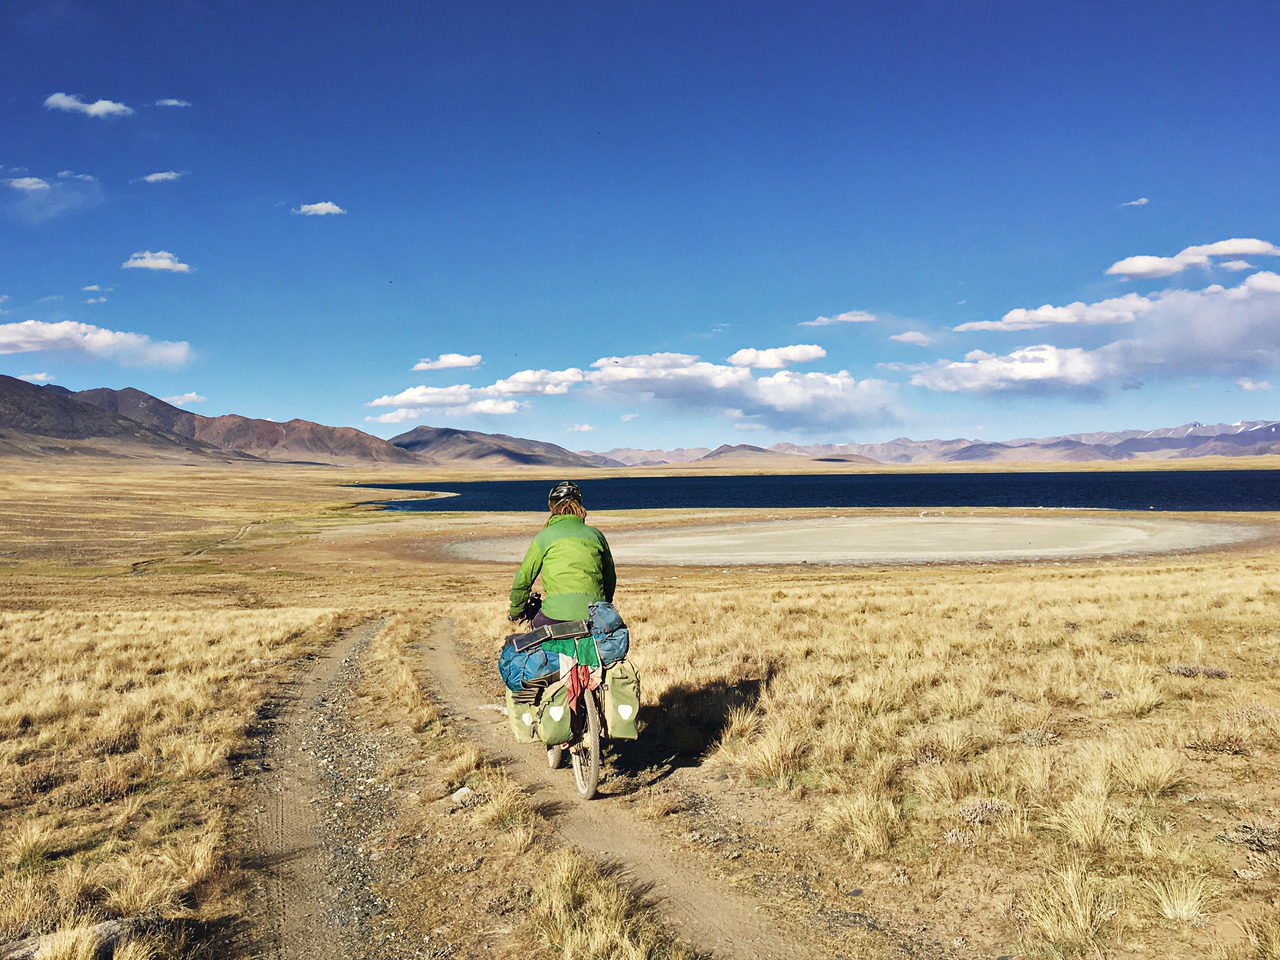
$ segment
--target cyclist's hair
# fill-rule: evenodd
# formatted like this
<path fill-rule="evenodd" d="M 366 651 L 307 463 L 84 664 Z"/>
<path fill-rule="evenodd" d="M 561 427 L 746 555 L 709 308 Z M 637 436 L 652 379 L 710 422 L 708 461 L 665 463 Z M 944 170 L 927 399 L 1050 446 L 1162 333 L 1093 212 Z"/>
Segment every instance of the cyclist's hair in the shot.
<path fill-rule="evenodd" d="M 572 515 L 582 519 L 586 518 L 586 512 L 581 502 L 573 499 L 563 499 L 551 505 L 551 516 Z"/>

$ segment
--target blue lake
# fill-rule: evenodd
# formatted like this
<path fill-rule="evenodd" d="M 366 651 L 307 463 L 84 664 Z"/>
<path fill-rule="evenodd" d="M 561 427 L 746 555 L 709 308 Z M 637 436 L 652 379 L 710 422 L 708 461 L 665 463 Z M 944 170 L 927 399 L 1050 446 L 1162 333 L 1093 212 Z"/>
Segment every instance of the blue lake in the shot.
<path fill-rule="evenodd" d="M 579 480 L 589 510 L 846 507 L 1008 507 L 1083 508 L 1172 511 L 1280 511 L 1280 470 L 1169 471 L 798 475 L 764 476 L 618 477 Z M 551 484 L 546 479 L 353 485 L 376 489 L 443 492 L 458 495 L 441 498 L 373 501 L 399 511 L 543 511 Z"/>

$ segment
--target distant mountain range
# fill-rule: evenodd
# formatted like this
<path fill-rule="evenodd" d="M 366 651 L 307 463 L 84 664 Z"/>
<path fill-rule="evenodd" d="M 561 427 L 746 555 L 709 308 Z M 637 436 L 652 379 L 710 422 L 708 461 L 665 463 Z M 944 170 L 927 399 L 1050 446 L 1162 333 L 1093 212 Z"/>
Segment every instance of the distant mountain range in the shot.
<path fill-rule="evenodd" d="M 421 425 L 387 441 L 350 427 L 333 427 L 297 419 L 281 422 L 230 415 L 209 417 L 193 413 L 138 390 L 100 388 L 74 392 L 55 385 L 39 386 L 0 374 L 0 455 L 43 456 L 77 455 L 319 463 L 341 465 L 383 463 L 404 465 L 473 466 L 479 469 L 527 466 L 550 466 L 581 469 L 677 464 L 784 466 L 799 461 L 903 464 L 1020 461 L 1069 462 L 1191 458 L 1212 455 L 1239 456 L 1280 454 L 1280 420 L 1208 425 L 1193 423 L 1147 431 L 1096 432 L 992 442 L 963 439 L 915 441 L 904 437 L 876 444 L 775 444 L 767 448 L 745 444 L 667 450 L 618 448 L 602 452 L 570 450 L 552 443 L 504 435 Z"/>
<path fill-rule="evenodd" d="M 1139 459 L 1180 459 L 1213 455 L 1240 456 L 1280 454 L 1280 421 L 1254 421 L 1209 425 L 1193 423 L 1159 429 L 1085 433 L 1043 438 L 1026 438 L 997 442 L 962 439 L 917 441 L 906 438 L 871 444 L 854 443 L 813 445 L 778 443 L 767 448 L 739 445 L 735 447 L 658 449 L 616 448 L 599 453 L 579 451 L 584 456 L 609 458 L 631 466 L 694 463 L 745 455 L 781 455 L 820 460 L 846 460 L 897 464 L 922 463 L 1024 461 L 1059 462 L 1116 461 Z"/>

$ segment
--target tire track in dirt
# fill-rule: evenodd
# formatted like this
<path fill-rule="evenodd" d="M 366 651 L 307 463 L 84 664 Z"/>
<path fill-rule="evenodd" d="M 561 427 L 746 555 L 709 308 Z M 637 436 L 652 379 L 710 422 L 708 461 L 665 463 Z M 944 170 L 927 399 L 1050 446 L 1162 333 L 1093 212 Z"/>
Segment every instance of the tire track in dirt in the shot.
<path fill-rule="evenodd" d="M 506 718 L 481 707 L 486 697 L 465 682 L 451 620 L 440 620 L 417 649 L 444 709 L 462 724 L 465 733 L 507 764 L 507 770 L 529 788 L 558 833 L 572 845 L 618 868 L 620 875 L 653 901 L 674 930 L 695 948 L 729 960 L 808 960 L 830 956 L 751 898 L 701 870 L 687 858 L 668 848 L 668 842 L 656 827 L 635 818 L 622 803 L 606 797 L 584 803 L 578 796 L 567 771 L 549 771 L 544 752 L 535 746 L 514 744 Z"/>
<path fill-rule="evenodd" d="M 283 701 L 267 740 L 264 775 L 259 780 L 259 805 L 255 823 L 260 844 L 261 880 L 264 902 L 255 905 L 264 938 L 261 956 L 282 960 L 338 960 L 351 955 L 344 947 L 344 932 L 331 928 L 326 909 L 339 894 L 326 863 L 323 826 L 316 804 L 324 799 L 316 758 L 307 748 L 307 725 L 313 713 L 314 702 L 335 692 L 343 665 L 381 628 L 383 622 L 371 619 L 339 634 L 337 642 L 313 660 L 309 669 Z"/>

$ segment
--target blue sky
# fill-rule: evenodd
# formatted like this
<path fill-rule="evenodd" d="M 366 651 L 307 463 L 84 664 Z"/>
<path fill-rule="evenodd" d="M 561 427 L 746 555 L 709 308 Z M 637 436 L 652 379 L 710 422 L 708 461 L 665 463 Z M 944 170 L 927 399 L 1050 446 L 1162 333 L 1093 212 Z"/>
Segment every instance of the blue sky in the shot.
<path fill-rule="evenodd" d="M 47 377 L 73 388 L 132 385 L 206 413 L 311 419 L 391 436 L 421 422 L 532 436 L 580 448 L 972 436 L 994 438 L 1199 421 L 1276 418 L 1280 369 L 1280 131 L 1272 106 L 1280 16 L 1274 3 L 1109 2 L 663 3 L 132 3 L 16 0 L 0 9 L 0 253 L 0 374 Z"/>

